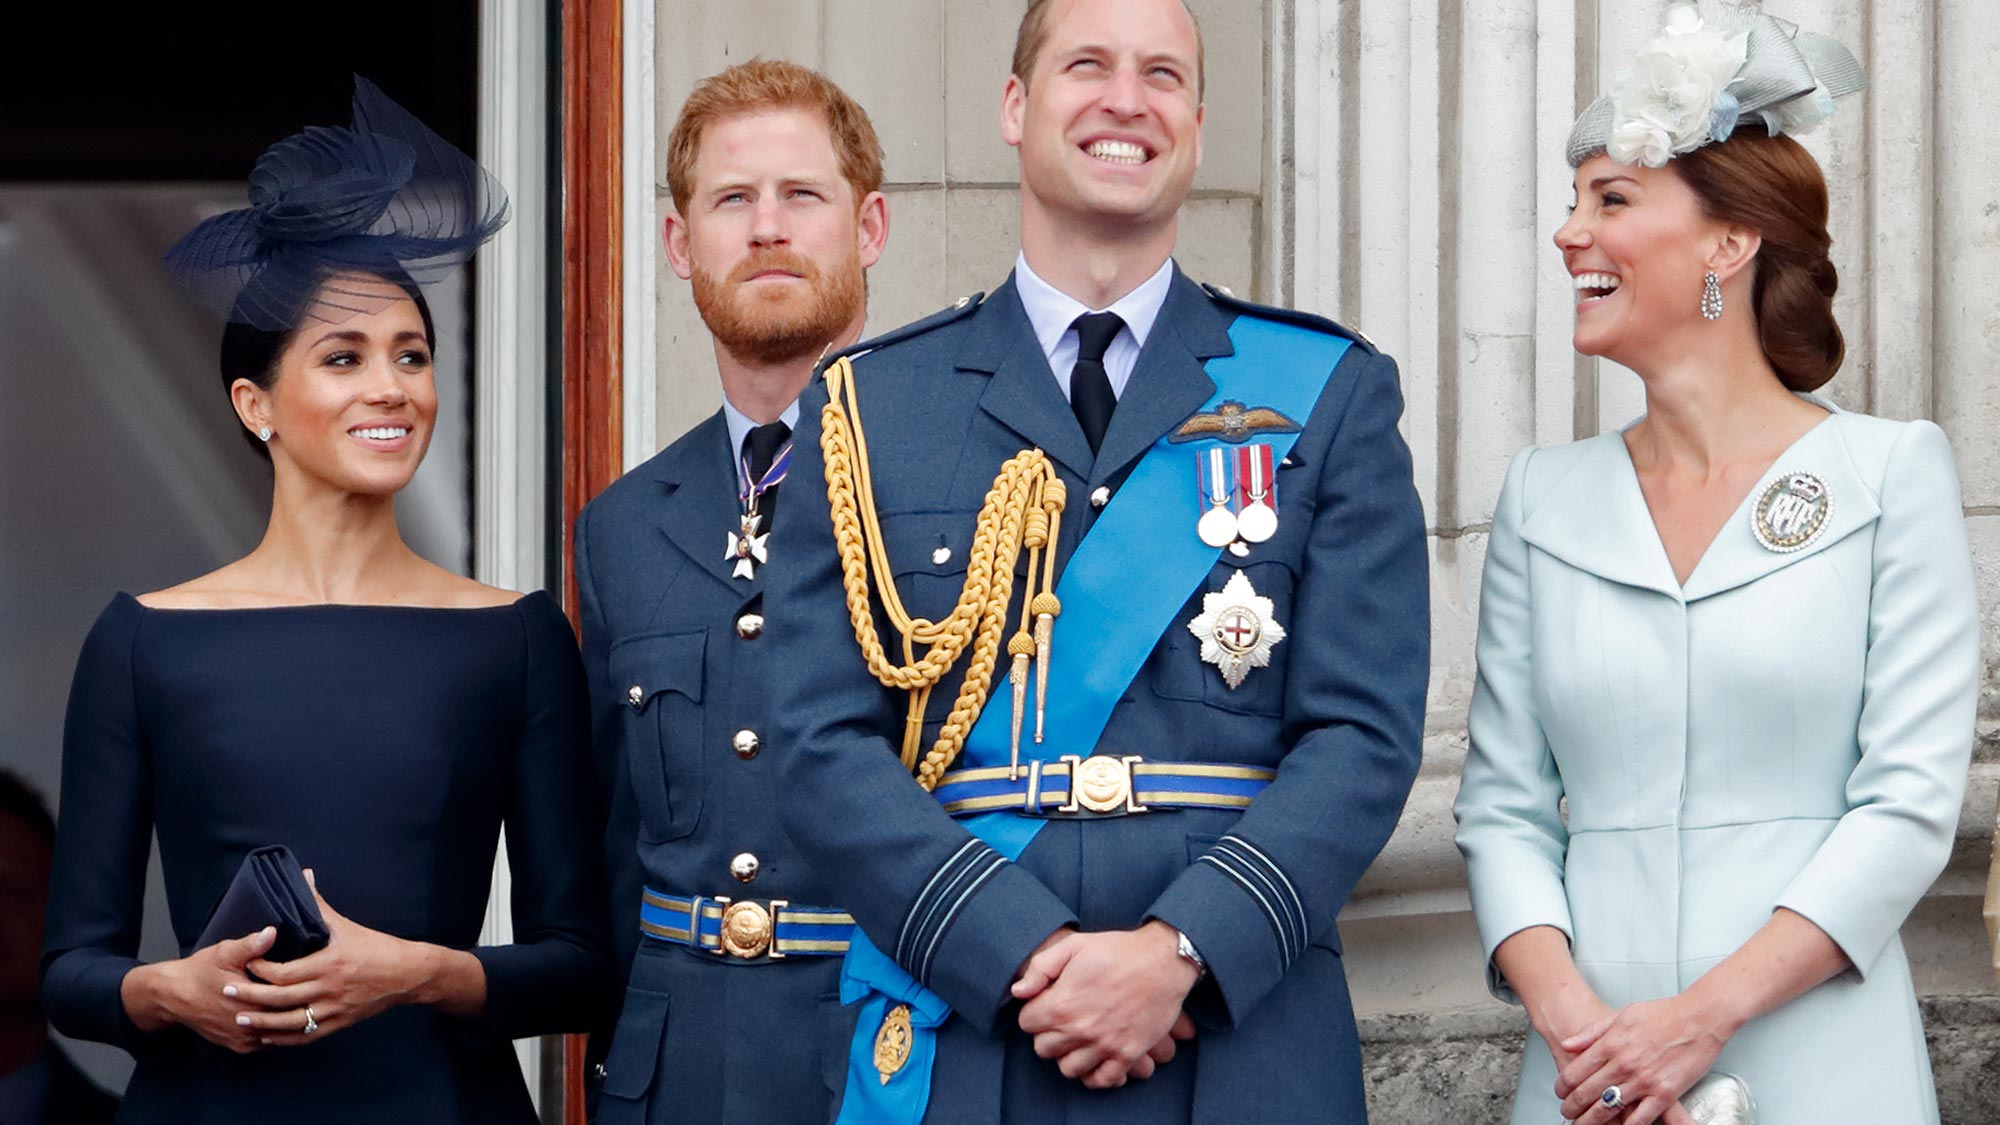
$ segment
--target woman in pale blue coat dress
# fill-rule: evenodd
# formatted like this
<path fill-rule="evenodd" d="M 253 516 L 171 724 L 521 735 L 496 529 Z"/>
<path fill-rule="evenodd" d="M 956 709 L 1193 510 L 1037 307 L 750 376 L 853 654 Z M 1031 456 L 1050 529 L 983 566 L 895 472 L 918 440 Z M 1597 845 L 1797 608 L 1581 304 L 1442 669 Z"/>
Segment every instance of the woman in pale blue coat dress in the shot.
<path fill-rule="evenodd" d="M 1531 1024 L 1512 1121 L 1689 1125 L 1680 1097 L 1707 1071 L 1725 1071 L 1746 1082 L 1760 1125 L 1936 1122 L 1937 1112 L 1920 1018 L 1898 929 L 1947 860 L 1968 769 L 1978 676 L 1978 613 L 1956 478 L 1945 436 L 1935 425 L 1851 415 L 1808 395 L 1840 366 L 1822 175 L 1790 137 L 1860 80 L 1844 49 L 1763 17 L 1686 13 L 1635 62 L 1633 83 L 1586 113 L 1570 143 L 1578 203 L 1555 239 L 1577 284 L 1576 348 L 1630 366 L 1646 383 L 1647 415 L 1621 432 L 1517 456 L 1497 504 L 1484 574 L 1469 755 L 1455 812 L 1493 991 L 1526 1007 Z M 1697 113 L 1651 89 L 1712 90 Z"/>

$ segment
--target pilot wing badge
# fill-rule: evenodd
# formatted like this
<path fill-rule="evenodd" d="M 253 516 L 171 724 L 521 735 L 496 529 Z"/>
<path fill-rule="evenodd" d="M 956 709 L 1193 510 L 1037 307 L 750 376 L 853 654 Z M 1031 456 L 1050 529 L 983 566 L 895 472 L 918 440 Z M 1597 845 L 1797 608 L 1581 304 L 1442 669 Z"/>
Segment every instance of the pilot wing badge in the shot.
<path fill-rule="evenodd" d="M 1213 411 L 1194 414 L 1170 435 L 1169 441 L 1177 443 L 1211 439 L 1239 444 L 1261 433 L 1298 433 L 1301 428 L 1297 422 L 1276 409 L 1260 406 L 1247 406 L 1238 400 L 1224 400 Z"/>

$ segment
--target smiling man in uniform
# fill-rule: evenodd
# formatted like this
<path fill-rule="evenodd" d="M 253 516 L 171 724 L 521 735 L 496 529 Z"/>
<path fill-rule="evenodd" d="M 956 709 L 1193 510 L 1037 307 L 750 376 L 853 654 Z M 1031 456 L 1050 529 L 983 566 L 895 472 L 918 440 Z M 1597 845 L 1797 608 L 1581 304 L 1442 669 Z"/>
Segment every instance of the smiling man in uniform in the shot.
<path fill-rule="evenodd" d="M 1001 100 L 1001 134 L 1020 156 L 1022 244 L 1011 277 L 994 292 L 834 356 L 804 400 L 796 462 L 796 525 L 771 578 L 772 634 L 788 658 L 772 672 L 786 825 L 858 923 L 840 989 L 852 1020 L 840 1123 L 1364 1121 L 1359 1050 L 1333 919 L 1393 829 L 1418 767 L 1428 665 L 1427 558 L 1394 363 L 1349 329 L 1308 314 L 1254 305 L 1187 278 L 1172 260 L 1181 209 L 1200 161 L 1204 79 L 1199 28 L 1180 0 L 1032 0 Z"/>

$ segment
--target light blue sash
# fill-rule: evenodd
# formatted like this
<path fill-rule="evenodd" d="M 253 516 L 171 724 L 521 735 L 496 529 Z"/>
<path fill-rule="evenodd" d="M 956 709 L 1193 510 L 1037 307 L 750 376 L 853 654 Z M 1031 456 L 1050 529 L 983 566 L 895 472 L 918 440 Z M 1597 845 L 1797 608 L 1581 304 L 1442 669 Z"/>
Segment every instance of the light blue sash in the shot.
<path fill-rule="evenodd" d="M 1053 627 L 1045 742 L 1022 741 L 1022 757 L 1052 762 L 1066 754 L 1091 755 L 1117 703 L 1187 600 L 1212 571 L 1219 553 L 1194 534 L 1201 507 L 1195 482 L 1195 458 L 1215 441 L 1170 443 L 1164 436 L 1148 450 L 1068 560 L 1056 589 L 1063 608 Z M 846 1090 L 836 1125 L 918 1125 L 928 1105 L 937 1029 L 950 1008 L 872 944 L 857 926 L 842 968 L 842 1004 L 865 1000 L 850 1050 Z M 1273 408 L 1302 424 L 1351 342 L 1303 327 L 1239 315 L 1228 331 L 1235 352 L 1205 364 L 1217 391 L 1200 409 L 1211 412 L 1226 399 Z M 1008 764 L 1012 704 L 1004 691 L 995 693 L 969 735 L 959 764 L 964 769 Z M 1004 811 L 965 818 L 966 828 L 1011 861 L 1020 856 L 1046 821 Z M 874 1065 L 874 1040 L 885 1012 L 895 1003 L 911 1004 L 912 1048 L 904 1065 L 884 1084 Z M 1272 448 L 1274 466 L 1289 452 L 1297 432 L 1255 435 Z"/>

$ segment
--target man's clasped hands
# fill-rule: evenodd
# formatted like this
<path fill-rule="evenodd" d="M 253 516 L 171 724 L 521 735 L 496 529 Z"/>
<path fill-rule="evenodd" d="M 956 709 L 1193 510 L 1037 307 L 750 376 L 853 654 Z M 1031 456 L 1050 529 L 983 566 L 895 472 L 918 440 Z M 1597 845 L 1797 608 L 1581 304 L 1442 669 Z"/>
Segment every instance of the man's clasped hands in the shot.
<path fill-rule="evenodd" d="M 1178 1043 L 1194 1038 L 1195 1026 L 1182 1005 L 1201 974 L 1194 964 L 1179 955 L 1179 934 L 1165 923 L 1155 919 L 1129 931 L 1080 932 L 1066 926 L 1045 940 L 1025 962 L 1011 994 L 1023 1003 L 1018 1016 L 1019 1027 L 1033 1038 L 1036 1054 L 1056 1062 L 1062 1074 L 1094 1089 L 1116 1088 L 1133 1079 L 1145 1079 L 1174 1058 Z"/>

